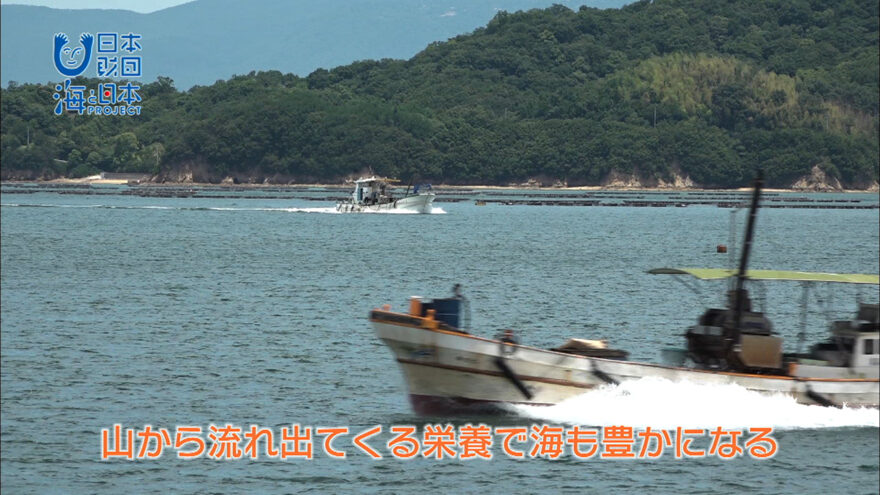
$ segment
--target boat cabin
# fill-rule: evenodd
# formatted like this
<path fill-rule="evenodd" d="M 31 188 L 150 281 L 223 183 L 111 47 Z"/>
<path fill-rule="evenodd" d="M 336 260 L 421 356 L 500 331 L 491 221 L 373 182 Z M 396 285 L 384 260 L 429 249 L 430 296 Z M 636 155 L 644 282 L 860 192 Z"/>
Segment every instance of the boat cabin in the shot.
<path fill-rule="evenodd" d="M 389 183 L 393 180 L 374 176 L 355 180 L 355 189 L 352 194 L 352 202 L 359 205 L 372 205 L 389 203 L 394 201 Z"/>
<path fill-rule="evenodd" d="M 827 341 L 819 343 L 813 346 L 807 360 L 801 360 L 807 363 L 853 368 L 871 367 L 876 368 L 880 365 L 880 308 L 879 304 L 860 304 L 858 312 L 855 319 L 838 321 L 833 322 L 830 330 L 832 335 Z"/>

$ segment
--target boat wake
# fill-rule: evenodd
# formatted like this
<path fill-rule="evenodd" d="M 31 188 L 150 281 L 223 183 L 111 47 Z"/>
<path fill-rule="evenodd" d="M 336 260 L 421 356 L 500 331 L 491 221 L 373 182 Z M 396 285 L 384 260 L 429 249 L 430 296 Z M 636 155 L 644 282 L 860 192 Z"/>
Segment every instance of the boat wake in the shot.
<path fill-rule="evenodd" d="M 808 429 L 846 427 L 880 427 L 880 416 L 875 408 L 836 408 L 799 404 L 791 397 L 779 395 L 764 395 L 733 384 L 714 385 L 685 382 L 674 382 L 657 378 L 645 378 L 611 386 L 604 386 L 552 406 L 507 405 L 513 412 L 527 418 L 558 423 L 598 426 L 624 425 L 639 428 L 647 427 L 668 429 L 682 427 L 713 429 L 719 427 L 729 428 L 772 427 L 780 429 Z"/>
<path fill-rule="evenodd" d="M 259 207 L 255 208 L 237 207 L 210 207 L 162 206 L 140 205 L 135 206 L 121 205 L 102 205 L 98 204 L 88 205 L 31 204 L 2 203 L 0 207 L 60 208 L 87 208 L 110 209 L 143 210 L 167 210 L 190 211 L 255 211 L 304 213 L 342 214 L 333 207 L 291 208 L 285 208 Z M 416 211 L 399 209 L 390 211 L 366 211 L 361 213 L 378 214 L 420 214 Z M 446 214 L 442 208 L 434 207 L 431 214 Z"/>
<path fill-rule="evenodd" d="M 330 213 L 359 214 L 364 214 L 405 215 L 420 214 L 422 213 L 416 210 L 404 209 L 380 210 L 376 211 L 372 210 L 368 210 L 353 212 L 337 212 L 334 207 Z M 429 214 L 446 214 L 446 211 L 438 207 L 433 207 Z M 301 211 L 307 210 L 311 211 L 316 209 L 310 209 L 298 209 Z"/>

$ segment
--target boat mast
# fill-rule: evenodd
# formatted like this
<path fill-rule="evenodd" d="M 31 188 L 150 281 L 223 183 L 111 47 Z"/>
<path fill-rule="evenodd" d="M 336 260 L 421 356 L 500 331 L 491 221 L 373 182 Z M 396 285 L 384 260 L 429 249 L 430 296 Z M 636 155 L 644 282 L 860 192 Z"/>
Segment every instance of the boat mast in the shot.
<path fill-rule="evenodd" d="M 763 173 L 759 170 L 754 182 L 754 190 L 751 203 L 742 253 L 739 269 L 737 275 L 736 286 L 734 295 L 735 299 L 734 312 L 734 328 L 738 331 L 740 327 L 744 304 L 747 298 L 744 288 L 748 263 L 753 237 L 754 228 L 762 185 L 763 185 Z"/>

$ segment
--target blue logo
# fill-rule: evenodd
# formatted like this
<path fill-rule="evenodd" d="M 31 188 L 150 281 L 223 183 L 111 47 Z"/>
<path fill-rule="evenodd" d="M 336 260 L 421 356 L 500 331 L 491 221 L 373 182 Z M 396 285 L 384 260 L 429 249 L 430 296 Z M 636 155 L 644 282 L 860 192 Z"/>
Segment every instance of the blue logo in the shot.
<path fill-rule="evenodd" d="M 56 115 L 71 113 L 82 115 L 122 115 L 129 116 L 140 115 L 142 97 L 137 93 L 142 87 L 131 82 L 105 82 L 98 84 L 97 91 L 82 84 L 74 84 L 71 79 L 84 73 L 92 60 L 93 48 L 96 52 L 96 75 L 100 78 L 142 78 L 142 63 L 140 53 L 143 49 L 140 41 L 144 37 L 135 33 L 120 34 L 116 32 L 98 32 L 96 37 L 87 32 L 80 35 L 80 46 L 68 46 L 69 39 L 65 33 L 54 34 L 53 59 L 57 71 L 67 77 L 62 83 L 56 85 L 53 97 L 57 102 L 54 109 Z"/>
<path fill-rule="evenodd" d="M 67 45 L 69 40 L 66 34 L 62 33 L 57 33 L 54 38 L 54 64 L 59 73 L 68 77 L 75 77 L 83 73 L 86 69 L 91 59 L 94 41 L 93 36 L 89 33 L 82 33 L 80 39 L 81 46 L 73 48 Z"/>

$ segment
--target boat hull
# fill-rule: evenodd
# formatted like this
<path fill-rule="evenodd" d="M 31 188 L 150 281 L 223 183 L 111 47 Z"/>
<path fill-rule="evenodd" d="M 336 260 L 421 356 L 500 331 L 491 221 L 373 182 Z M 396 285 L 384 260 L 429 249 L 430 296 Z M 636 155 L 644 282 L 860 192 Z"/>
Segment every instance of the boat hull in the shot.
<path fill-rule="evenodd" d="M 790 395 L 802 404 L 862 406 L 877 407 L 880 402 L 880 381 L 875 377 L 817 378 L 751 374 L 706 370 L 581 356 L 523 346 L 507 344 L 466 334 L 391 321 L 382 317 L 381 311 L 374 311 L 372 320 L 377 336 L 388 345 L 401 368 L 407 384 L 414 412 L 421 414 L 444 414 L 501 411 L 504 403 L 539 405 L 553 405 L 599 386 L 650 377 L 707 384 L 735 384 L 761 393 Z"/>
<path fill-rule="evenodd" d="M 424 214 L 431 214 L 433 207 L 433 202 L 435 195 L 431 193 L 409 196 L 387 203 L 371 205 L 353 202 L 342 202 L 337 204 L 336 208 L 338 212 L 353 213 L 383 212 L 400 211 L 413 211 Z"/>

